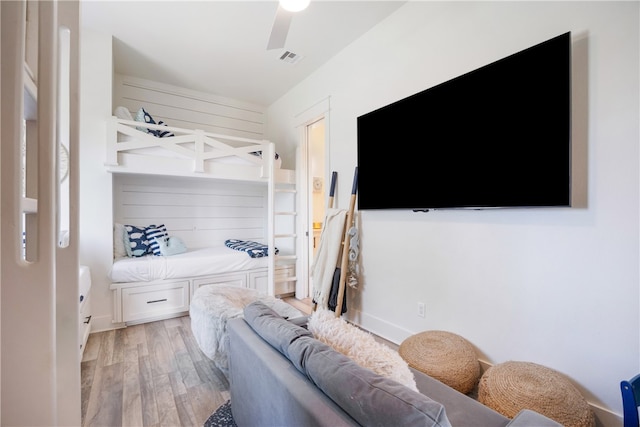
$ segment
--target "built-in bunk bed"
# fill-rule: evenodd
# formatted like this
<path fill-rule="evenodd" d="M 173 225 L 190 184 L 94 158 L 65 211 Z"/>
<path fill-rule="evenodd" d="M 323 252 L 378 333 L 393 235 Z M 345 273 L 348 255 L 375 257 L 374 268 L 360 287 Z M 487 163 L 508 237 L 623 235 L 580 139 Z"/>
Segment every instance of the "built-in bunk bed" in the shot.
<path fill-rule="evenodd" d="M 107 170 L 113 174 L 114 226 L 114 262 L 109 273 L 113 295 L 113 322 L 133 324 L 181 315 L 188 312 L 191 299 L 198 287 L 210 285 L 231 285 L 255 289 L 265 294 L 278 296 L 293 294 L 295 283 L 295 243 L 281 240 L 295 237 L 290 224 L 282 234 L 280 216 L 294 217 L 295 202 L 278 202 L 278 194 L 295 194 L 295 171 L 282 169 L 272 142 L 167 126 L 154 120 L 145 110 L 144 123 L 127 115 L 128 111 L 118 108 L 108 124 Z"/>

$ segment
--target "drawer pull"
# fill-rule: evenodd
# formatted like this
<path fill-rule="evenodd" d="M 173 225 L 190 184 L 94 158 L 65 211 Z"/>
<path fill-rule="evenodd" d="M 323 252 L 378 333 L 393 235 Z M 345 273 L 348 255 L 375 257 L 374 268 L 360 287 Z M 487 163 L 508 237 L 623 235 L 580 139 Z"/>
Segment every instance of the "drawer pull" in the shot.
<path fill-rule="evenodd" d="M 91 315 L 85 318 L 86 320 L 82 323 L 86 324 L 89 324 L 91 320 L 92 315 L 91 317 Z"/>
<path fill-rule="evenodd" d="M 166 297 L 165 299 L 161 299 L 157 300 L 147 301 L 147 304 L 149 304 L 161 302 L 165 302 L 167 301 Z"/>

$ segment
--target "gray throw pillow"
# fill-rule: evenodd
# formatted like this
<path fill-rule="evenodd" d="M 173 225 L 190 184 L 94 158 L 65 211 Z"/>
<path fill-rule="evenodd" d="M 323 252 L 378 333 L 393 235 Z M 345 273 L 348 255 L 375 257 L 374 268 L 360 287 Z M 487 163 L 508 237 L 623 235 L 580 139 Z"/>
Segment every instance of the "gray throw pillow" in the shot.
<path fill-rule="evenodd" d="M 288 358 L 288 349 L 291 343 L 303 336 L 312 337 L 311 332 L 285 319 L 261 301 L 257 301 L 247 305 L 244 309 L 244 318 L 251 328 L 274 348 Z"/>
<path fill-rule="evenodd" d="M 412 390 L 395 381 L 377 374 L 369 369 L 362 367 L 346 356 L 334 350 L 327 345 L 311 337 L 301 337 L 291 343 L 288 349 L 289 357 L 295 367 L 309 378 L 322 391 L 360 424 L 368 426 L 435 426 L 450 427 L 451 425 L 446 415 L 444 406 L 422 394 Z"/>

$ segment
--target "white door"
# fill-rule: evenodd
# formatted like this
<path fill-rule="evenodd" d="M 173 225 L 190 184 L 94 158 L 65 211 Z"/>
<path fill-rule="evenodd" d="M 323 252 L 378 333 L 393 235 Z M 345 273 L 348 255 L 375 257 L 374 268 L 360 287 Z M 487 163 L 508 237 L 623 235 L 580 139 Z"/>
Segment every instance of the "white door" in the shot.
<path fill-rule="evenodd" d="M 299 240 L 297 270 L 296 299 L 313 298 L 313 284 L 310 272 L 315 251 L 318 245 L 322 224 L 325 214 L 329 185 L 326 178 L 330 176 L 329 170 L 328 151 L 329 131 L 329 100 L 328 98 L 299 116 L 300 141 L 297 154 L 298 209 L 298 230 L 303 238 Z"/>
<path fill-rule="evenodd" d="M 307 171 L 308 179 L 311 184 L 311 190 L 308 194 L 307 200 L 308 208 L 308 221 L 307 228 L 309 230 L 309 265 L 312 266 L 319 243 L 325 214 L 325 204 L 327 189 L 325 159 L 325 120 L 324 117 L 312 123 L 307 126 L 307 151 L 308 159 L 307 163 L 308 167 Z M 313 295 L 313 278 L 310 276 L 308 295 Z"/>

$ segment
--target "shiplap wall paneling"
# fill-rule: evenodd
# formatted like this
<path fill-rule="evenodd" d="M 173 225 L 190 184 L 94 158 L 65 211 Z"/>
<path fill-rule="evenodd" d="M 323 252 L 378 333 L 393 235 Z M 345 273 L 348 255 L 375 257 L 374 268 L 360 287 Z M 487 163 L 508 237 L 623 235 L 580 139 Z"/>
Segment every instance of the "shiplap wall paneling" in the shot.
<path fill-rule="evenodd" d="M 114 217 L 116 222 L 142 226 L 153 224 L 165 224 L 170 235 L 179 236 L 189 248 L 198 248 L 224 245 L 225 239 L 234 238 L 266 242 L 266 187 L 262 185 L 212 180 L 202 180 L 160 177 L 152 178 L 144 176 L 116 175 L 114 179 Z"/>
<path fill-rule="evenodd" d="M 192 129 L 200 129 L 205 131 L 227 135 L 258 139 L 263 139 L 265 131 L 265 108 L 260 106 L 213 95 L 198 92 L 137 78 L 116 74 L 114 78 L 114 93 L 113 110 L 118 106 L 123 106 L 130 110 L 133 117 L 142 106 L 157 121 L 161 120 L 171 126 Z"/>

